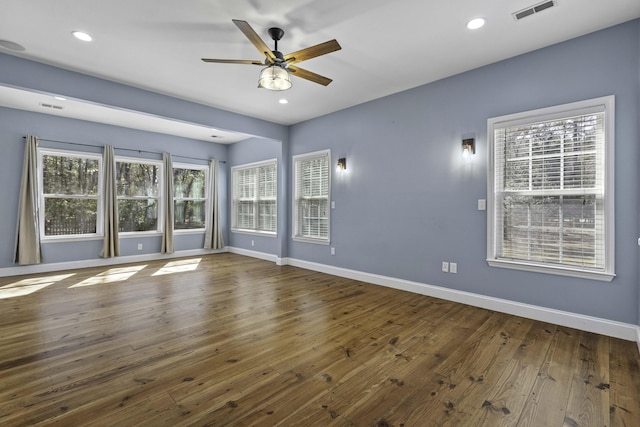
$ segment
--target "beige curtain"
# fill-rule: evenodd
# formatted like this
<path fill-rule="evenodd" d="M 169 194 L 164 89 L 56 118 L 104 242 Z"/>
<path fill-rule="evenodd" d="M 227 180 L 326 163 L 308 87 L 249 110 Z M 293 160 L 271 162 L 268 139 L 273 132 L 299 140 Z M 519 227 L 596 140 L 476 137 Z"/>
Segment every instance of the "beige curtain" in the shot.
<path fill-rule="evenodd" d="M 224 246 L 222 232 L 220 228 L 219 215 L 220 209 L 219 205 L 218 182 L 218 161 L 212 158 L 209 162 L 209 208 L 207 211 L 205 240 L 204 247 L 206 249 L 222 249 Z"/>
<path fill-rule="evenodd" d="M 165 182 L 163 198 L 164 204 L 164 217 L 161 253 L 174 253 L 174 248 L 173 232 L 174 230 L 174 201 L 173 172 L 172 159 L 170 153 L 163 153 L 164 179 Z"/>
<path fill-rule="evenodd" d="M 116 170 L 114 150 L 111 145 L 105 145 L 103 155 L 103 168 L 104 172 L 103 176 L 104 224 L 104 233 L 103 248 L 100 254 L 101 257 L 108 258 L 119 256 L 119 243 L 118 232 L 119 228 L 116 183 Z"/>
<path fill-rule="evenodd" d="M 15 262 L 20 265 L 37 264 L 41 262 L 40 232 L 39 224 L 38 201 L 37 164 L 37 149 L 38 139 L 34 136 L 28 135 L 26 139 L 22 178 L 21 182 L 16 244 Z"/>

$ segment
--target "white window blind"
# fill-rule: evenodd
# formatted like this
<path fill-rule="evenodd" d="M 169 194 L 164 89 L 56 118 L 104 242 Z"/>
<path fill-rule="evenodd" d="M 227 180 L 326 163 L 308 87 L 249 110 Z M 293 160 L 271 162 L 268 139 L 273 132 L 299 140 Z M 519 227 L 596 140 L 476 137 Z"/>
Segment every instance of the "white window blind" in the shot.
<path fill-rule="evenodd" d="M 274 163 L 269 165 L 258 168 L 257 173 L 258 197 L 258 229 L 264 231 L 275 232 L 277 228 L 277 205 L 276 201 L 277 189 L 277 182 L 276 165 Z"/>
<path fill-rule="evenodd" d="M 525 113 L 505 118 L 489 119 L 489 129 L 492 152 L 493 174 L 490 180 L 493 184 L 490 232 L 489 261 L 501 261 L 599 273 L 612 273 L 612 220 L 612 186 L 606 186 L 613 172 L 608 170 L 608 156 L 613 156 L 613 151 L 606 148 L 614 143 L 607 138 L 608 115 L 612 115 L 613 99 L 609 111 L 600 100 L 592 105 L 587 102 L 536 112 Z"/>
<path fill-rule="evenodd" d="M 294 226 L 293 237 L 298 239 L 325 242 L 329 242 L 329 220 L 330 154 L 329 150 L 305 155 L 294 156 L 295 182 L 294 197 Z"/>
<path fill-rule="evenodd" d="M 277 230 L 277 163 L 276 160 L 232 167 L 232 229 L 238 231 L 252 231 L 275 234 Z"/>

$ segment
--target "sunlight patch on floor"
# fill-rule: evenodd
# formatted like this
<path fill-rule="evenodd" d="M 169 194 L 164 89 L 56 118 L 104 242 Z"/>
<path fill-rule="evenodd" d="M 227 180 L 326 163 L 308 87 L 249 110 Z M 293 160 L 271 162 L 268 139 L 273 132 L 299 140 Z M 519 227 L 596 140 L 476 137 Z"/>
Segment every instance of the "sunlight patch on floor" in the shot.
<path fill-rule="evenodd" d="M 84 287 L 123 281 L 128 279 L 138 272 L 145 268 L 148 265 L 143 265 L 130 266 L 113 268 L 92 277 L 86 279 L 68 288 L 73 288 Z"/>
<path fill-rule="evenodd" d="M 156 272 L 151 275 L 156 276 L 183 272 L 196 270 L 201 261 L 201 258 L 191 258 L 193 259 L 188 259 L 173 261 L 169 262 L 166 264 Z"/>
<path fill-rule="evenodd" d="M 0 287 L 0 299 L 4 299 L 23 296 L 31 294 L 37 291 L 74 275 L 75 273 L 66 274 L 33 278 L 25 279 Z"/>

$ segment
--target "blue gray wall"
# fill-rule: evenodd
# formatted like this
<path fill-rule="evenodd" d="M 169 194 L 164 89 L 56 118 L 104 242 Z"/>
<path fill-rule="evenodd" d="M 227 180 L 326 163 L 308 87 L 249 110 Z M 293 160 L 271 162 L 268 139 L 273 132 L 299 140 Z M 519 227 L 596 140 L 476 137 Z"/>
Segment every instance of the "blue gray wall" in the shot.
<path fill-rule="evenodd" d="M 331 256 L 327 246 L 296 242 L 289 243 L 289 257 L 414 281 L 634 324 L 638 324 L 638 182 L 640 93 L 639 82 L 639 20 L 592 34 L 293 126 L 290 131 L 291 155 L 331 148 L 334 165 L 338 157 L 347 156 L 347 174 L 333 174 L 332 195 L 336 207 L 331 213 L 331 239 L 337 255 Z M 486 260 L 486 211 L 477 211 L 477 199 L 487 199 L 487 118 L 612 94 L 616 96 L 616 278 L 610 283 L 488 267 Z M 476 136 L 477 152 L 467 164 L 461 156 L 461 139 L 470 136 Z M 441 273 L 441 261 L 457 262 L 458 274 Z"/>
<path fill-rule="evenodd" d="M 0 109 L 0 143 L 3 149 L 0 166 L 0 268 L 12 266 L 19 170 L 22 159 L 22 136 L 31 133 L 45 138 L 75 141 L 84 139 L 101 146 L 108 135 L 111 145 L 228 160 L 221 169 L 226 179 L 232 166 L 276 157 L 279 162 L 279 235 L 277 239 L 229 233 L 229 200 L 225 194 L 225 240 L 234 247 L 419 282 L 629 323 L 640 324 L 639 262 L 637 242 L 639 221 L 638 172 L 640 134 L 640 19 L 290 127 L 263 121 L 0 54 L 0 83 L 56 93 L 260 136 L 230 147 L 13 110 Z M 616 98 L 616 277 L 611 283 L 487 267 L 486 260 L 486 211 L 477 211 L 477 199 L 487 199 L 487 152 L 486 121 L 490 117 L 613 94 Z M 326 149 L 331 149 L 333 165 L 338 157 L 347 157 L 348 171 L 332 176 L 331 246 L 337 249 L 333 257 L 328 246 L 290 241 L 291 155 Z M 97 252 L 91 243 L 65 244 L 63 259 L 85 259 L 89 250 Z M 478 150 L 469 163 L 461 159 L 461 138 L 475 136 Z M 458 262 L 458 274 L 441 273 L 441 261 Z M 200 243 L 190 240 L 177 244 L 181 250 Z M 150 244 L 150 250 L 159 249 L 159 242 Z M 134 249 L 125 245 L 126 255 Z"/>
<path fill-rule="evenodd" d="M 0 158 L 1 183 L 0 224 L 0 268 L 13 267 L 14 243 L 24 145 L 23 135 L 30 134 L 50 140 L 95 145 L 95 148 L 56 143 L 44 140 L 39 143 L 41 147 L 64 149 L 83 152 L 101 153 L 104 145 L 109 144 L 114 146 L 116 155 L 161 160 L 161 155 L 152 153 L 170 152 L 174 157 L 172 161 L 200 164 L 207 164 L 207 159 L 212 158 L 225 161 L 227 156 L 227 146 L 223 145 L 83 121 L 5 108 L 0 108 L 0 138 L 3 154 Z M 43 262 L 49 263 L 96 259 L 102 247 L 102 240 L 85 240 L 72 242 L 48 242 L 42 244 Z M 160 253 L 161 235 L 120 237 L 121 256 Z M 175 251 L 204 248 L 204 233 L 191 234 L 175 234 Z M 220 204 L 227 206 L 227 173 L 222 167 L 218 182 L 221 195 Z M 224 232 L 224 239 L 228 240 L 228 217 L 224 211 L 220 218 Z M 143 251 L 137 251 L 137 243 L 143 243 Z M 120 149 L 122 148 L 144 151 L 139 153 Z M 200 160 L 182 158 L 177 156 L 193 157 Z"/>
<path fill-rule="evenodd" d="M 14 86 L 52 93 L 117 107 L 124 108 L 209 126 L 222 130 L 228 130 L 280 140 L 287 140 L 287 127 L 257 119 L 148 91 L 81 74 L 3 54 L 0 54 L 0 84 Z"/>
<path fill-rule="evenodd" d="M 174 162 L 193 162 L 176 156 L 184 156 L 202 159 L 215 158 L 225 162 L 229 146 L 89 122 L 0 107 L 0 144 L 4 152 L 0 159 L 0 226 L 0 268 L 15 267 L 13 263 L 18 196 L 24 147 L 23 135 L 32 134 L 47 140 L 68 141 L 101 147 L 107 143 L 116 147 L 160 153 L 166 151 L 175 156 Z M 125 108 L 228 130 L 258 135 L 286 142 L 288 135 L 287 127 L 116 83 L 7 55 L 0 54 L 0 84 L 64 95 L 93 102 Z M 70 242 L 43 244 L 44 263 L 97 259 L 102 243 L 96 240 Z M 121 256 L 160 253 L 161 236 L 121 238 Z M 222 225 L 225 242 L 229 242 L 229 224 L 227 212 L 228 166 L 222 162 L 220 169 L 219 186 L 221 191 Z M 175 250 L 199 249 L 203 247 L 204 234 L 182 234 L 175 237 Z M 82 151 L 92 148 L 69 145 L 57 145 L 44 141 L 40 145 Z M 135 153 L 116 149 L 116 155 L 135 157 Z M 143 243 L 143 251 L 137 251 L 137 243 Z M 154 158 L 151 154 L 144 153 L 140 156 Z"/>
<path fill-rule="evenodd" d="M 287 196 L 288 158 L 285 142 L 270 139 L 258 138 L 252 138 L 230 145 L 228 152 L 228 165 L 229 172 L 232 167 L 273 159 L 277 159 L 278 185 L 278 194 L 277 227 L 278 231 L 277 236 L 271 236 L 256 234 L 250 234 L 230 231 L 229 246 L 246 249 L 271 255 L 281 258 L 286 256 L 287 241 L 289 237 L 288 213 L 290 209 Z M 231 218 L 231 203 L 228 207 L 229 218 Z"/>

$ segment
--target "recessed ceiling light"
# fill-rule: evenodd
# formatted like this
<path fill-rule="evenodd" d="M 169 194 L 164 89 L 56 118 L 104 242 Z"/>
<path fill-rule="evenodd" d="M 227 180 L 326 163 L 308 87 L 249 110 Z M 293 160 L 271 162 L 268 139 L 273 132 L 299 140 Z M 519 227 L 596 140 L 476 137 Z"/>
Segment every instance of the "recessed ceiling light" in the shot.
<path fill-rule="evenodd" d="M 74 37 L 75 37 L 80 40 L 88 42 L 92 41 L 93 39 L 90 35 L 84 32 L 78 31 L 73 31 L 72 33 Z"/>
<path fill-rule="evenodd" d="M 286 99 L 280 99 L 278 102 L 281 104 L 287 104 L 288 102 L 288 100 Z"/>
<path fill-rule="evenodd" d="M 472 30 L 477 29 L 483 27 L 485 23 L 485 19 L 483 18 L 475 18 L 467 22 L 467 28 Z"/>
<path fill-rule="evenodd" d="M 54 96 L 54 99 L 62 101 L 66 101 L 66 98 L 65 98 L 61 96 Z"/>

